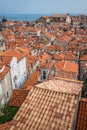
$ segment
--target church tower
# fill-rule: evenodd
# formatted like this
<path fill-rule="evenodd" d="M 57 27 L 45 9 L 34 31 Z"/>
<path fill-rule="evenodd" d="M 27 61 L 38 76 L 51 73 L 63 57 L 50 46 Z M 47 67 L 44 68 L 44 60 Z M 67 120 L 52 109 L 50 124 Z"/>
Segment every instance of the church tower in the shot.
<path fill-rule="evenodd" d="M 71 24 L 71 18 L 69 14 L 67 14 L 66 17 L 66 22 L 67 24 Z"/>
<path fill-rule="evenodd" d="M 7 20 L 4 16 L 2 19 L 2 23 L 3 27 L 6 27 Z"/>

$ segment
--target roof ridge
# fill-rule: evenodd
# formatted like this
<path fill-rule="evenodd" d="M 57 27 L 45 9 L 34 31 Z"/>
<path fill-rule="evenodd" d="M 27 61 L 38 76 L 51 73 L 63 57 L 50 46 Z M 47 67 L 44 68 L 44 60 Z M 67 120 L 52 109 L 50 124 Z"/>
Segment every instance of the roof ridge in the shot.
<path fill-rule="evenodd" d="M 65 70 L 65 69 L 67 62 L 66 60 L 64 64 L 63 70 Z"/>
<path fill-rule="evenodd" d="M 70 82 L 83 83 L 82 81 L 72 79 L 66 78 L 55 77 L 52 79 L 60 80 L 64 80 Z"/>

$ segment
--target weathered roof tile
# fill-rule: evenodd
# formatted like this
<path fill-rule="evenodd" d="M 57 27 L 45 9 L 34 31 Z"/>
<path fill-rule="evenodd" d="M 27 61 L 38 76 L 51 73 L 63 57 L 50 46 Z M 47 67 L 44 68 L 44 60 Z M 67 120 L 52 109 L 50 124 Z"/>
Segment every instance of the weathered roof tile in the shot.
<path fill-rule="evenodd" d="M 83 98 L 80 102 L 79 107 L 78 115 L 77 119 L 76 130 L 87 130 L 87 98 Z"/>
<path fill-rule="evenodd" d="M 33 87 L 33 88 L 29 93 L 27 97 L 21 107 L 13 120 L 16 120 L 18 124 L 14 125 L 15 124 L 11 125 L 11 126 L 9 130 L 13 129 L 13 130 L 17 129 L 16 128 L 17 125 L 18 129 L 20 129 L 24 130 L 26 129 L 37 130 L 35 129 L 42 130 L 40 129 L 48 130 L 52 130 L 57 129 L 62 130 L 60 129 L 67 130 L 72 130 L 75 116 L 77 103 L 78 101 L 78 95 L 65 94 L 65 93 L 58 92 L 45 89 L 36 87 Z"/>
<path fill-rule="evenodd" d="M 12 95 L 10 101 L 10 106 L 16 106 L 20 107 L 22 103 L 23 103 L 29 92 L 29 90 L 19 89 L 15 89 L 14 91 L 13 89 Z"/>

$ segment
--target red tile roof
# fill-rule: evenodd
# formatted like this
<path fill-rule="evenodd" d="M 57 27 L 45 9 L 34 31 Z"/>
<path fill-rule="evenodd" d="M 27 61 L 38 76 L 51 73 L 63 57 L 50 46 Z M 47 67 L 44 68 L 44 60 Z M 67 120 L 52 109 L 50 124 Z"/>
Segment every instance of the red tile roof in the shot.
<path fill-rule="evenodd" d="M 82 40 L 81 38 L 79 42 L 82 43 L 87 43 L 87 38 L 82 38 Z"/>
<path fill-rule="evenodd" d="M 76 130 L 87 130 L 87 98 L 83 98 L 80 102 L 79 106 L 78 115 L 77 119 Z"/>
<path fill-rule="evenodd" d="M 11 50 L 13 49 L 9 50 L 5 52 L 4 51 L 4 56 L 11 56 L 9 57 L 13 56 L 11 57 L 16 57 L 18 61 L 19 61 L 27 55 L 27 52 L 25 52 L 22 50 L 17 49 L 13 50 Z"/>
<path fill-rule="evenodd" d="M 66 33 L 66 35 L 70 36 L 74 33 L 73 32 L 72 30 L 68 30 Z"/>
<path fill-rule="evenodd" d="M 35 49 L 39 49 L 37 50 L 42 49 L 43 51 L 44 45 L 42 43 L 37 43 L 39 44 L 34 44 L 31 46 Z"/>
<path fill-rule="evenodd" d="M 48 89 L 54 91 L 60 92 L 63 93 L 72 94 L 79 95 L 80 92 L 82 88 L 82 82 L 80 81 L 68 79 L 62 78 L 58 78 L 58 77 L 51 80 L 46 81 L 35 86 L 42 88 Z"/>
<path fill-rule="evenodd" d="M 66 48 L 67 51 L 78 51 L 79 46 L 78 45 L 74 45 L 74 46 L 71 44 L 69 44 Z"/>
<path fill-rule="evenodd" d="M 41 68 L 45 68 L 51 70 L 53 66 L 54 63 L 50 62 L 42 64 L 38 67 L 41 69 Z"/>
<path fill-rule="evenodd" d="M 64 35 L 58 38 L 58 42 L 65 42 L 65 43 L 70 41 L 71 39 L 71 37 L 66 35 Z"/>
<path fill-rule="evenodd" d="M 67 72 L 71 72 L 78 73 L 78 64 L 68 61 L 58 61 L 60 62 L 55 62 L 55 66 L 57 70 L 57 71 L 61 71 L 62 70 Z"/>
<path fill-rule="evenodd" d="M 58 51 L 56 50 L 62 51 L 64 49 L 60 46 L 56 45 L 51 45 L 47 47 L 47 50 L 51 50 Z"/>
<path fill-rule="evenodd" d="M 49 55 L 49 54 L 45 52 L 41 54 L 41 60 L 40 61 L 42 65 L 44 64 L 48 61 L 49 62 L 51 62 L 51 55 Z"/>
<path fill-rule="evenodd" d="M 11 64 L 10 63 L 12 59 L 12 56 L 7 55 L 3 54 L 1 57 L 1 60 L 7 64 Z"/>
<path fill-rule="evenodd" d="M 47 32 L 44 34 L 50 38 L 55 38 L 55 36 L 49 32 Z"/>
<path fill-rule="evenodd" d="M 73 39 L 75 40 L 71 40 L 70 43 L 72 45 L 77 45 L 79 43 L 77 39 Z"/>
<path fill-rule="evenodd" d="M 34 64 L 36 60 L 36 57 L 32 55 L 29 55 L 28 53 L 27 58 L 27 66 L 31 65 L 29 64 Z"/>
<path fill-rule="evenodd" d="M 82 61 L 87 61 L 87 54 L 83 55 L 80 57 L 81 62 Z"/>
<path fill-rule="evenodd" d="M 14 125 L 13 121 L 10 121 L 1 125 L 0 126 L 0 130 L 5 130 L 9 129 L 9 128 L 13 123 Z"/>
<path fill-rule="evenodd" d="M 2 80 L 10 70 L 10 67 L 6 65 L 5 64 L 3 69 L 2 67 L 3 71 L 0 72 L 0 80 Z M 0 61 L 0 63 L 1 63 L 1 62 Z"/>
<path fill-rule="evenodd" d="M 77 63 L 67 62 L 67 60 L 65 64 L 67 65 L 62 69 L 68 72 L 71 72 L 78 73 L 78 64 Z"/>
<path fill-rule="evenodd" d="M 23 87 L 23 89 L 28 89 L 28 86 L 30 89 L 30 86 L 36 85 L 38 81 L 38 79 L 40 75 L 40 71 L 38 70 L 36 70 L 36 71 L 32 73 L 32 74 L 26 82 Z"/>
<path fill-rule="evenodd" d="M 57 54 L 54 54 L 54 59 L 57 60 L 68 60 L 73 61 L 71 60 L 76 61 L 76 59 L 75 55 L 71 52 L 61 52 Z"/>
<path fill-rule="evenodd" d="M 0 62 L 0 69 L 2 69 L 5 64 L 4 62 Z"/>
<path fill-rule="evenodd" d="M 16 89 L 12 91 L 12 95 L 10 100 L 10 104 L 9 102 L 10 106 L 16 106 L 20 107 L 22 103 L 23 103 L 29 92 L 29 90 L 21 89 Z"/>
<path fill-rule="evenodd" d="M 30 129 L 34 130 L 38 129 L 39 130 L 43 129 L 46 130 L 63 130 L 61 129 L 68 130 L 72 130 L 73 128 L 74 121 L 76 112 L 76 108 L 78 100 L 78 96 L 76 95 L 66 94 L 59 92 L 43 89 L 44 88 L 33 87 L 33 88 L 29 93 L 27 97 L 19 110 L 13 120 L 13 123 L 15 120 L 15 124 L 11 125 L 10 126 L 9 130 L 17 130 L 15 129 L 30 130 Z"/>

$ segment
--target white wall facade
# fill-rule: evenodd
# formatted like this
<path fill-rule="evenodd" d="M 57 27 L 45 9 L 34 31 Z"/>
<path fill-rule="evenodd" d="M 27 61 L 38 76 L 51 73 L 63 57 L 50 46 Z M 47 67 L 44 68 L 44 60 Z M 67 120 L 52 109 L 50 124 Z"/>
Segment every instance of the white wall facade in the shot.
<path fill-rule="evenodd" d="M 27 79 L 27 72 L 26 61 L 26 57 L 23 58 L 23 59 L 18 62 L 19 72 L 19 78 L 20 86 L 22 86 L 25 82 Z"/>
<path fill-rule="evenodd" d="M 0 82 L 0 106 L 4 104 L 9 101 L 12 93 L 12 84 L 11 83 L 10 70 L 6 75 Z"/>
<path fill-rule="evenodd" d="M 17 60 L 16 56 L 15 58 L 14 56 L 10 64 L 11 69 L 10 70 L 11 75 L 12 87 L 14 89 L 18 87 L 18 84 L 17 87 L 15 81 L 19 79 L 19 70 Z"/>
<path fill-rule="evenodd" d="M 27 79 L 27 72 L 26 61 L 26 57 L 25 57 L 18 62 L 17 63 L 17 59 L 18 58 L 14 57 L 13 58 L 10 65 L 11 67 L 11 71 L 10 69 L 11 75 L 12 85 L 13 89 L 17 89 L 21 87 Z"/>

